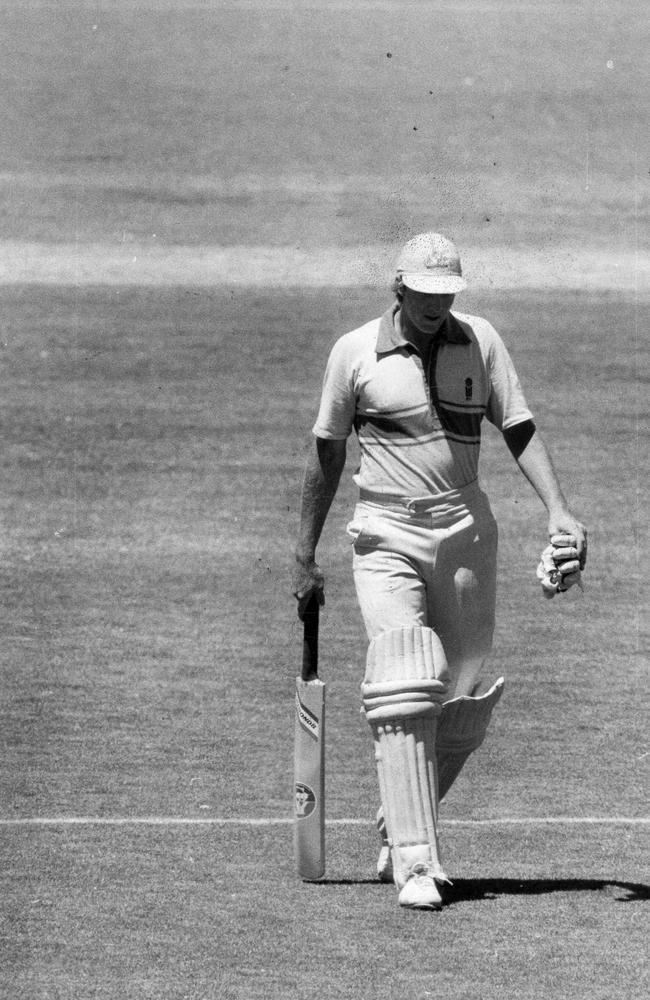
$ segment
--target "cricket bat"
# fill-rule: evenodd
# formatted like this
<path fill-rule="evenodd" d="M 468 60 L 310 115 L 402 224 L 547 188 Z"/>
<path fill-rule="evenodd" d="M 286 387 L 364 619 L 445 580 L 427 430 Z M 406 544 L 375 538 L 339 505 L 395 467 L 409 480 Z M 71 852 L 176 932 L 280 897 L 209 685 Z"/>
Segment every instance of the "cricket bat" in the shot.
<path fill-rule="evenodd" d="M 309 601 L 304 616 L 303 656 L 301 674 L 296 679 L 295 706 L 294 775 L 294 856 L 298 875 L 305 881 L 317 880 L 323 876 L 325 869 L 325 769 L 325 685 L 318 676 L 318 643 L 319 605 L 315 594 Z"/>

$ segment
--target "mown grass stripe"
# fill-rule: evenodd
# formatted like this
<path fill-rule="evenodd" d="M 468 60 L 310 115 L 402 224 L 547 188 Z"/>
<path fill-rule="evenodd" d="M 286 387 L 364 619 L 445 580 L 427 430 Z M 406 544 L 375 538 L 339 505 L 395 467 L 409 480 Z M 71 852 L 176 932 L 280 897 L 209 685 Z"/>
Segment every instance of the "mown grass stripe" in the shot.
<path fill-rule="evenodd" d="M 0 826 L 119 826 L 243 826 L 260 827 L 292 824 L 293 817 L 184 817 L 146 816 L 142 817 L 78 816 L 0 818 Z M 590 825 L 619 826 L 650 825 L 650 817 L 598 816 L 552 816 L 548 817 L 495 817 L 480 819 L 449 818 L 440 820 L 442 826 L 492 826 L 563 825 Z M 357 817 L 327 819 L 326 826 L 372 826 L 372 820 Z"/>

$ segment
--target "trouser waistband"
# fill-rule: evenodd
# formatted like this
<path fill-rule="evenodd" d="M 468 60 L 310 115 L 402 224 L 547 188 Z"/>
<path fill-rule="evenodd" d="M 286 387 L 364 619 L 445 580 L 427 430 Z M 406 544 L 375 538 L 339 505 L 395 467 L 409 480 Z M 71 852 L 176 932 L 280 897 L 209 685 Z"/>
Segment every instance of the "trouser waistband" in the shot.
<path fill-rule="evenodd" d="M 426 513 L 430 511 L 441 511 L 468 505 L 471 500 L 481 494 L 478 479 L 462 488 L 438 494 L 419 497 L 409 497 L 395 494 L 379 492 L 360 488 L 359 500 L 391 508 L 396 508 L 413 513 Z"/>

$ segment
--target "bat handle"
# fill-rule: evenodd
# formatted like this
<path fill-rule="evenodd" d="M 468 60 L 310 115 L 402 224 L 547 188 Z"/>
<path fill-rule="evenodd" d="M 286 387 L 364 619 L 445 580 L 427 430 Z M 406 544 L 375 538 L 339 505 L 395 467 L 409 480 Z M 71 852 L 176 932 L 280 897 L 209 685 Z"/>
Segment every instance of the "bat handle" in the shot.
<path fill-rule="evenodd" d="M 306 682 L 318 678 L 318 645 L 319 613 L 320 607 L 316 595 L 312 594 L 303 614 L 304 629 L 303 634 L 303 652 L 301 674 L 301 679 Z"/>

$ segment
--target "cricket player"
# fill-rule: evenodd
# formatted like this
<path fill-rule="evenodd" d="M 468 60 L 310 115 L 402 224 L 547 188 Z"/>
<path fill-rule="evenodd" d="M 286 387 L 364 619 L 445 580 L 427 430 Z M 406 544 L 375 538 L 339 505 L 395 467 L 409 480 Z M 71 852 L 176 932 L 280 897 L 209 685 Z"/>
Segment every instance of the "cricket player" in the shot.
<path fill-rule="evenodd" d="M 354 477 L 360 496 L 347 530 L 352 540 L 354 583 L 369 642 L 361 699 L 374 741 L 381 800 L 378 822 L 382 843 L 378 864 L 379 878 L 396 884 L 400 906 L 438 910 L 442 904 L 441 887 L 449 881 L 442 866 L 438 836 L 438 806 L 470 754 L 483 742 L 492 712 L 502 693 L 503 678 L 485 686 L 479 676 L 492 645 L 495 612 L 497 525 L 477 478 L 482 421 L 485 417 L 499 429 L 511 454 L 547 509 L 549 542 L 537 572 L 548 597 L 579 582 L 587 551 L 586 529 L 570 511 L 548 453 L 524 397 L 512 360 L 496 330 L 483 318 L 452 311 L 455 295 L 466 287 L 458 252 L 452 241 L 437 233 L 423 233 L 408 241 L 397 257 L 393 287 L 395 301 L 384 315 L 341 337 L 333 347 L 326 369 L 312 448 L 305 470 L 293 587 L 300 616 L 313 593 L 324 603 L 324 578 L 316 560 L 316 547 L 344 467 L 347 437 L 355 430 L 360 444 L 360 466 Z"/>

